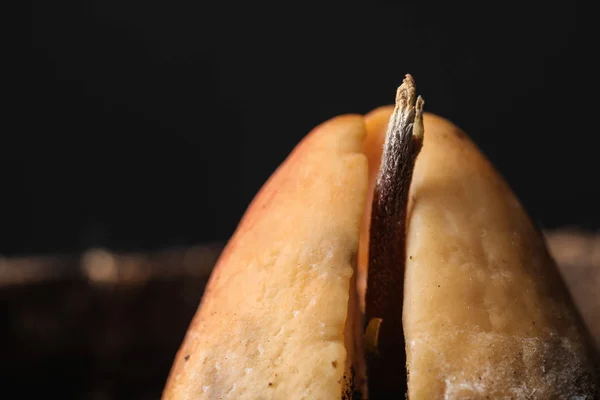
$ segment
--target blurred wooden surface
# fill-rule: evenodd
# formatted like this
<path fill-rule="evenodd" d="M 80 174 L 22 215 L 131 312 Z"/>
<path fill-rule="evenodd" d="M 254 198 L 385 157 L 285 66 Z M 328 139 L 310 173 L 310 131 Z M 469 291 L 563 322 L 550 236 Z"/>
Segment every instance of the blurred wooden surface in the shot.
<path fill-rule="evenodd" d="M 156 253 L 116 254 L 99 249 L 91 250 L 79 256 L 58 256 L 0 258 L 0 316 L 5 325 L 0 338 L 0 386 L 22 398 L 59 395 L 64 399 L 158 399 L 175 353 L 201 298 L 205 284 L 222 249 L 221 242 L 195 247 L 169 249 Z M 548 244 L 574 299 L 594 338 L 596 347 L 600 348 L 600 234 L 565 231 L 546 232 Z"/>
<path fill-rule="evenodd" d="M 597 351 L 600 353 L 600 234 L 584 233 L 572 231 L 547 232 L 546 238 L 550 251 L 557 262 L 562 276 L 568 287 L 573 299 L 586 323 L 589 329 Z"/>

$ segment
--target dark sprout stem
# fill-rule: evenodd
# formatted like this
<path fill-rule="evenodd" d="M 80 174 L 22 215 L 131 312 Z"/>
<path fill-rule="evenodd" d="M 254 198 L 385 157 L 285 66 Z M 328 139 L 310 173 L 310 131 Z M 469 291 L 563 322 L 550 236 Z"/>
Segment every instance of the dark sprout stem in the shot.
<path fill-rule="evenodd" d="M 391 116 L 386 135 L 381 163 L 374 192 L 370 229 L 369 250 L 369 260 L 366 299 L 366 321 L 369 321 L 366 334 L 367 364 L 369 398 L 374 400 L 387 399 L 403 399 L 406 392 L 406 359 L 402 320 L 403 291 L 406 250 L 406 220 L 410 186 L 416 159 L 422 147 L 424 130 L 422 117 L 423 101 L 421 97 L 417 98 L 415 84 L 412 76 L 407 75 L 397 91 L 395 108 Z"/>

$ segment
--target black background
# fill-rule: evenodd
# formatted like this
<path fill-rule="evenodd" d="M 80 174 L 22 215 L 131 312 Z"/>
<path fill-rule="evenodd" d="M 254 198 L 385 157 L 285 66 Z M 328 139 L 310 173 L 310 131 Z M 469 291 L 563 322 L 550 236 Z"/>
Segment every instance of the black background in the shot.
<path fill-rule="evenodd" d="M 598 171 L 594 102 L 585 99 L 595 90 L 594 40 L 581 30 L 579 3 L 572 1 L 545 3 L 480 2 L 476 4 L 406 2 L 395 5 L 370 2 L 315 6 L 303 3 L 258 7 L 225 2 L 208 7 L 204 1 L 33 1 L 31 63 L 19 82 L 18 128 L 4 129 L 0 139 L 1 225 L 0 253 L 4 255 L 79 251 L 94 245 L 119 250 L 148 249 L 227 239 L 256 191 L 304 134 L 320 122 L 342 113 L 363 113 L 392 101 L 396 88 L 407 71 L 414 75 L 428 111 L 447 117 L 468 132 L 511 184 L 537 223 L 546 229 L 570 225 L 591 229 L 600 227 Z"/>

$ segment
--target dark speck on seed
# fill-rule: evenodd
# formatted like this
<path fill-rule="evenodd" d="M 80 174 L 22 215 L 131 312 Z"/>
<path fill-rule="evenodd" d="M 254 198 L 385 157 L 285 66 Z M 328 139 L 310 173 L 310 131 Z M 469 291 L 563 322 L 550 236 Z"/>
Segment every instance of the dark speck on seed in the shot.
<path fill-rule="evenodd" d="M 191 355 L 185 355 L 184 358 L 185 361 L 189 360 L 190 356 Z"/>

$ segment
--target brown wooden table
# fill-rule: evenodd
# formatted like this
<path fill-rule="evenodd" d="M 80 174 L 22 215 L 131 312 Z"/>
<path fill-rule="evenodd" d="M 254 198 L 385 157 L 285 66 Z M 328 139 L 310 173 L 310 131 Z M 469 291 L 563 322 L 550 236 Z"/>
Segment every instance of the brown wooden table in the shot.
<path fill-rule="evenodd" d="M 189 248 L 177 248 L 151 253 L 114 254 L 100 249 L 91 250 L 81 255 L 52 255 L 37 257 L 0 258 L 0 319 L 5 325 L 0 338 L 0 387 L 23 398 L 57 395 L 64 399 L 158 399 L 175 353 L 200 300 L 206 281 L 224 244 L 215 243 Z M 548 243 L 574 299 L 594 338 L 596 347 L 600 350 L 600 235 L 564 230 L 546 233 Z"/>

